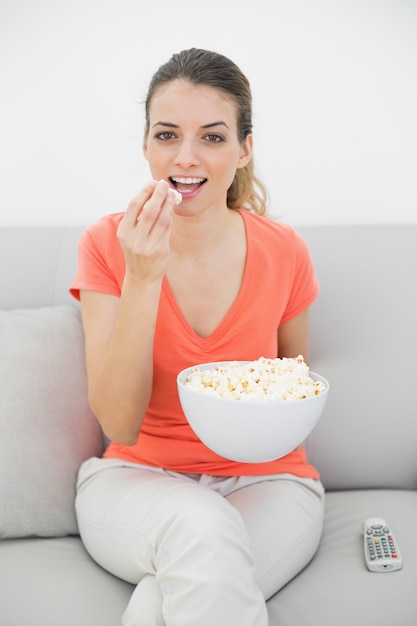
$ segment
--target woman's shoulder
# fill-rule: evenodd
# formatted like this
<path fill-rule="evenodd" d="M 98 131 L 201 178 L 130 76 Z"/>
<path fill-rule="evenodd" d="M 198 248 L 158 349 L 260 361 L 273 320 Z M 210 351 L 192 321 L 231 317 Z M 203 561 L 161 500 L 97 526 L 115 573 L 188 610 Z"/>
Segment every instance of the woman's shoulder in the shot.
<path fill-rule="evenodd" d="M 97 220 L 89 225 L 83 232 L 80 239 L 80 244 L 81 248 L 103 250 L 111 251 L 118 243 L 117 234 L 117 230 L 124 213 L 119 212 L 117 213 L 107 214 L 101 217 Z"/>
<path fill-rule="evenodd" d="M 271 215 L 259 215 L 242 208 L 240 212 L 244 220 L 248 234 L 255 237 L 259 236 L 266 242 L 266 238 L 270 238 L 273 240 L 279 239 L 291 243 L 300 237 L 295 228 L 288 224 L 283 222 Z"/>
<path fill-rule="evenodd" d="M 113 233 L 115 234 L 122 219 L 124 214 L 123 212 L 118 212 L 116 213 L 106 214 L 91 224 L 86 228 L 85 232 L 95 237 L 98 236 Z"/>

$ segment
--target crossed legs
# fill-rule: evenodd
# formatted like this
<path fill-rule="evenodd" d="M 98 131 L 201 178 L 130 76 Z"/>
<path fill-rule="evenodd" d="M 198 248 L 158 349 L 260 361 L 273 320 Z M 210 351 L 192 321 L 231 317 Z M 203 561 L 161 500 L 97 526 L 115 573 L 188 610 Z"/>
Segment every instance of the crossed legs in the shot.
<path fill-rule="evenodd" d="M 234 623 L 244 626 L 267 626 L 268 622 L 265 601 L 305 566 L 315 553 L 321 536 L 323 512 L 323 490 L 319 482 L 287 477 L 218 477 L 182 475 L 104 459 L 92 459 L 84 464 L 80 471 L 76 506 L 80 533 L 86 548 L 94 559 L 106 569 L 121 578 L 137 585 L 123 618 L 123 626 L 214 626 L 229 626 Z"/>

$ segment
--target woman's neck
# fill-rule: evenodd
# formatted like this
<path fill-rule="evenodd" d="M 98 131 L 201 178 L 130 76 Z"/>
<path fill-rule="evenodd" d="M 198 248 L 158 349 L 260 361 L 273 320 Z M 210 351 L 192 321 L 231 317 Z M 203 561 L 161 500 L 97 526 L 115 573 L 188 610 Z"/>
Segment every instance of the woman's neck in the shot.
<path fill-rule="evenodd" d="M 226 209 L 217 212 L 215 215 L 207 210 L 206 214 L 202 214 L 195 216 L 180 216 L 174 215 L 171 237 L 171 250 L 179 257 L 183 257 L 196 256 L 200 257 L 209 256 L 216 252 L 219 247 L 223 247 L 226 242 L 232 242 L 235 236 L 240 236 L 242 227 L 244 228 L 242 217 L 235 209 Z"/>

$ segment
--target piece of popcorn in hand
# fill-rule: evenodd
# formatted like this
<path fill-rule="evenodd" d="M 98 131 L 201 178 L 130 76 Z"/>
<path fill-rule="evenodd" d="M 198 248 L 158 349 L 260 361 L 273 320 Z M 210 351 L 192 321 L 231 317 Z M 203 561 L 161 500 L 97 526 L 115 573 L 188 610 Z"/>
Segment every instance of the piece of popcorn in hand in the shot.
<path fill-rule="evenodd" d="M 174 203 L 175 205 L 179 205 L 181 203 L 182 199 L 182 194 L 175 189 L 173 190 L 175 194 Z"/>

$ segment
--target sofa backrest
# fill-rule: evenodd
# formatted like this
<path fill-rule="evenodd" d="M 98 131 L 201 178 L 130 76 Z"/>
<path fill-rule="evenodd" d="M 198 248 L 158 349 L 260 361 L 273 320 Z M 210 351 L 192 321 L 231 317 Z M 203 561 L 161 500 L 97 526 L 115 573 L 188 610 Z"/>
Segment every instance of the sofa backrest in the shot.
<path fill-rule="evenodd" d="M 318 467 L 326 489 L 371 488 L 417 488 L 417 331 L 417 224 L 405 225 L 312 226 L 298 229 L 308 242 L 321 286 L 321 294 L 311 310 L 311 336 L 310 359 L 311 369 L 326 377 L 330 383 L 329 399 L 323 416 L 306 444 L 310 460 Z M 68 287 L 74 275 L 77 261 L 77 243 L 83 229 L 79 227 L 40 227 L 36 228 L 0 228 L 0 253 L 1 275 L 0 309 L 8 309 L 68 304 L 77 305 L 68 294 Z"/>
<path fill-rule="evenodd" d="M 1 274 L 0 309 L 8 309 L 47 306 L 62 304 L 75 304 L 74 299 L 68 294 L 68 287 L 75 274 L 77 263 L 77 253 L 78 241 L 83 230 L 83 227 L 2 227 L 0 231 L 0 260 Z"/>
<path fill-rule="evenodd" d="M 298 229 L 308 242 L 321 286 L 321 294 L 311 310 L 311 368 L 329 379 L 330 390 L 325 412 L 307 444 L 310 460 L 319 467 L 326 489 L 365 488 L 417 488 L 417 225 L 399 225 L 321 226 Z"/>

